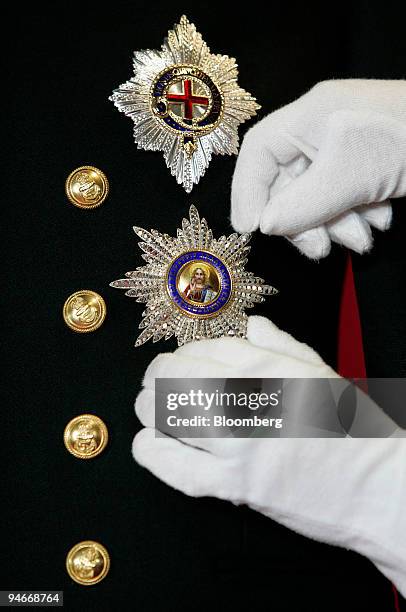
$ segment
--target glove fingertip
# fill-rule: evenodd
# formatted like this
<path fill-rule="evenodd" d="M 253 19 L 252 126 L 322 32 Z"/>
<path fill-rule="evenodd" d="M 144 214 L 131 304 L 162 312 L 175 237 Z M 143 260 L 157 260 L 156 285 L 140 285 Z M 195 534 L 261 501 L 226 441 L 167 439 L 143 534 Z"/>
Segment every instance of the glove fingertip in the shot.
<path fill-rule="evenodd" d="M 280 331 L 276 325 L 266 317 L 257 315 L 253 315 L 248 318 L 247 331 L 247 339 L 256 346 L 261 347 L 269 347 L 271 337 Z"/>
<path fill-rule="evenodd" d="M 287 238 L 300 252 L 308 258 L 315 261 L 327 257 L 331 250 L 331 241 L 327 231 L 323 225 L 319 227 L 308 230 Z"/>
<path fill-rule="evenodd" d="M 255 213 L 250 214 L 250 211 L 234 204 L 232 204 L 231 214 L 230 219 L 231 225 L 234 230 L 239 233 L 251 233 L 255 231 L 259 228 L 259 221 L 260 215 Z"/>
<path fill-rule="evenodd" d="M 164 377 L 163 375 L 169 361 L 173 358 L 173 354 L 168 352 L 169 353 L 162 353 L 156 356 L 149 365 L 144 375 L 143 382 L 144 387 L 153 389 L 155 384 L 155 378 Z"/>
<path fill-rule="evenodd" d="M 143 428 L 136 434 L 133 440 L 132 449 L 132 453 L 135 460 L 141 465 L 145 465 L 145 461 L 150 454 L 154 452 L 153 445 L 155 438 L 154 430 L 150 428 Z"/>
<path fill-rule="evenodd" d="M 144 427 L 155 427 L 154 401 L 155 397 L 154 391 L 145 388 L 140 391 L 137 397 L 135 403 L 135 412 L 137 417 Z"/>
<path fill-rule="evenodd" d="M 367 221 L 371 226 L 381 231 L 386 231 L 391 227 L 393 216 L 393 210 L 390 201 L 386 201 L 381 203 L 363 206 L 360 210 L 359 213 L 363 219 Z"/>

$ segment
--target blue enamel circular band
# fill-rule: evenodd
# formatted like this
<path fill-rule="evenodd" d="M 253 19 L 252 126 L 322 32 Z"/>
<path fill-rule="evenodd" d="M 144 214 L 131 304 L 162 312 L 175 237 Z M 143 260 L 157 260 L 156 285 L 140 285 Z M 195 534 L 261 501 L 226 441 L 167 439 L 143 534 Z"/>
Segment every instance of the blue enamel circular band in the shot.
<path fill-rule="evenodd" d="M 213 316 L 227 304 L 231 294 L 232 285 L 230 275 L 227 268 L 221 260 L 217 257 L 208 252 L 196 250 L 185 253 L 176 258 L 174 262 L 170 266 L 167 277 L 167 286 L 168 292 L 172 300 L 179 308 L 193 316 Z M 218 294 L 214 300 L 206 305 L 204 304 L 198 305 L 187 301 L 180 291 L 177 282 L 179 272 L 185 265 L 194 261 L 198 267 L 199 262 L 213 267 L 217 274 L 220 280 L 220 288 Z"/>
<path fill-rule="evenodd" d="M 173 67 L 162 73 L 154 85 L 152 95 L 155 98 L 162 98 L 162 101 L 157 104 L 156 109 L 158 116 L 162 114 L 162 120 L 172 129 L 183 132 L 198 132 L 197 128 L 208 128 L 216 123 L 220 115 L 222 108 L 222 99 L 220 91 L 208 75 L 201 71 L 191 66 L 187 66 L 180 67 L 185 71 L 180 74 Z M 165 90 L 172 81 L 180 78 L 180 76 L 187 78 L 189 71 L 192 76 L 197 78 L 209 88 L 211 97 L 211 109 L 209 114 L 202 119 L 195 120 L 183 118 L 181 122 L 177 121 L 175 117 L 167 114 L 167 105 L 164 101 L 165 95 Z"/>

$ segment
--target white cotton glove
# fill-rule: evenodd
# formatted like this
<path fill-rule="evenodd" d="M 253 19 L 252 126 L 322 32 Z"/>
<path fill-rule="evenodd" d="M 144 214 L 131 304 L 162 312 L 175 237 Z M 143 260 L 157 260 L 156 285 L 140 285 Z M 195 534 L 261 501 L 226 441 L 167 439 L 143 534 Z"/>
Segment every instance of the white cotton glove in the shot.
<path fill-rule="evenodd" d="M 390 226 L 392 214 L 389 199 L 406 195 L 406 81 L 362 80 L 329 80 L 320 83 L 296 101 L 268 115 L 247 132 L 238 157 L 232 185 L 231 223 L 237 232 L 251 232 L 259 227 L 263 233 L 286 236 L 302 253 L 317 260 L 330 252 L 331 240 L 362 254 L 372 247 L 371 225 L 383 231 Z"/>
<path fill-rule="evenodd" d="M 136 461 L 169 485 L 191 496 L 211 496 L 248 506 L 306 536 L 322 541 L 352 549 L 366 556 L 406 595 L 406 484 L 405 480 L 406 444 L 404 439 L 353 439 L 221 438 L 175 439 L 167 436 L 155 437 L 154 392 L 155 378 L 175 378 L 232 377 L 236 378 L 297 377 L 339 377 L 311 348 L 299 342 L 263 317 L 249 317 L 247 340 L 227 337 L 190 343 L 178 348 L 175 352 L 157 355 L 146 371 L 144 386 L 136 401 L 136 412 L 144 427 L 135 437 L 132 450 Z"/>

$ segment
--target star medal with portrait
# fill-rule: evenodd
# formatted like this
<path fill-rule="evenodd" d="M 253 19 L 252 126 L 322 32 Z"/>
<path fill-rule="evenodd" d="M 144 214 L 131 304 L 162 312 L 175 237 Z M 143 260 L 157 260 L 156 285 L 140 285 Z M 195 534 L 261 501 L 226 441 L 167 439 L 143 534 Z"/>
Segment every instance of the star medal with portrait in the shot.
<path fill-rule="evenodd" d="M 115 90 L 110 98 L 118 109 L 134 121 L 133 138 L 140 149 L 162 151 L 166 163 L 172 174 L 188 193 L 204 174 L 213 154 L 236 154 L 238 150 L 238 126 L 254 115 L 260 107 L 252 96 L 240 87 L 237 82 L 238 71 L 236 60 L 225 55 L 212 54 L 193 24 L 192 25 L 184 15 L 169 33 L 160 50 L 135 51 L 133 60 L 134 76 Z"/>
<path fill-rule="evenodd" d="M 191 341 L 226 336 L 245 337 L 248 319 L 245 309 L 253 307 L 255 303 L 263 302 L 265 297 L 279 292 L 271 286 L 264 284 L 264 280 L 245 270 L 251 234 L 233 234 L 215 239 L 204 218 L 200 219 L 197 209 L 191 205 L 188 219 L 183 219 L 182 228 L 177 230 L 177 238 L 152 230 L 148 231 L 138 227 L 132 228 L 141 240 L 139 244 L 146 264 L 126 274 L 126 278 L 113 281 L 110 286 L 126 290 L 126 295 L 146 304 L 139 327 L 143 330 L 136 340 L 135 346 L 140 346 L 151 338 L 154 342 L 176 336 L 179 346 Z"/>

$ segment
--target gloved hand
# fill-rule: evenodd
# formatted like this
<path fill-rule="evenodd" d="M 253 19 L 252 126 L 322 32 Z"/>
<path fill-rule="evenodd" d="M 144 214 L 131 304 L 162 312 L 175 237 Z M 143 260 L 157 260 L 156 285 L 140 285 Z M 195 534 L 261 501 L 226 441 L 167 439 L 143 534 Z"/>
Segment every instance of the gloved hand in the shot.
<path fill-rule="evenodd" d="M 329 254 L 332 240 L 360 253 L 367 251 L 372 247 L 371 225 L 383 231 L 390 226 L 392 214 L 389 199 L 406 195 L 406 81 L 365 80 L 327 81 L 320 83 L 296 101 L 268 115 L 247 132 L 238 157 L 232 185 L 231 223 L 237 232 L 251 232 L 259 227 L 263 233 L 286 236 L 301 252 L 311 258 L 318 259 Z"/>
<path fill-rule="evenodd" d="M 339 377 L 309 346 L 299 342 L 263 317 L 249 317 L 247 339 L 227 338 L 205 340 L 184 345 L 172 353 L 158 355 L 147 369 L 143 388 L 136 401 L 136 413 L 145 427 L 135 437 L 132 450 L 136 461 L 169 485 L 191 496 L 212 496 L 239 504 L 245 504 L 267 516 L 308 537 L 355 550 L 369 558 L 406 596 L 406 492 L 404 470 L 406 463 L 406 445 L 404 439 L 299 439 L 223 438 L 175 439 L 167 436 L 155 437 L 154 398 L 154 378 L 189 377 L 193 378 L 210 377 Z"/>

